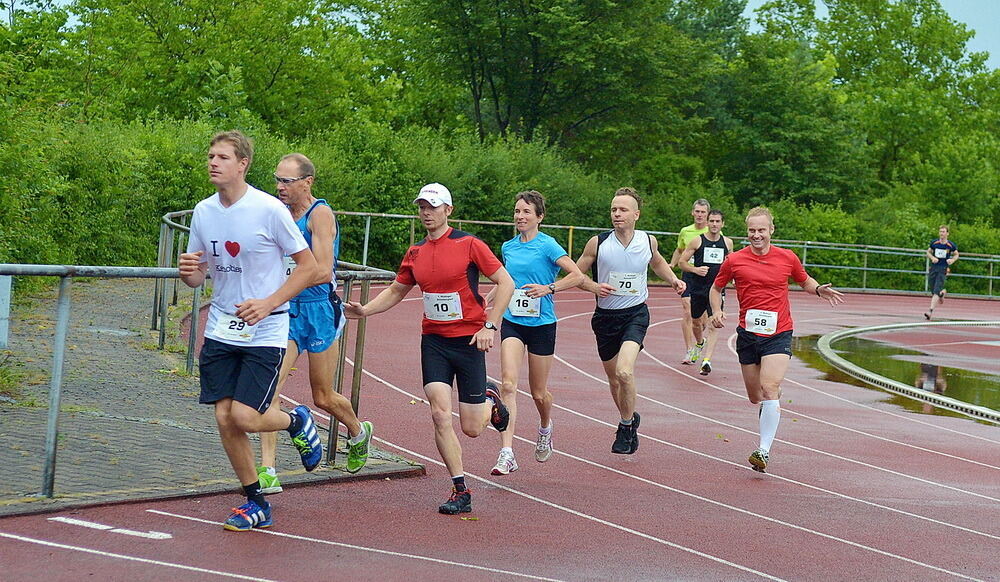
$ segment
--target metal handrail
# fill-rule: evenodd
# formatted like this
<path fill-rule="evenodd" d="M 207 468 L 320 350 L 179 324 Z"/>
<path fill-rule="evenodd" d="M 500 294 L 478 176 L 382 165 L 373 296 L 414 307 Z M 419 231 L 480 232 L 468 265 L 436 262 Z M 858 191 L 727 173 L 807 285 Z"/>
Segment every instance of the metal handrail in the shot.
<path fill-rule="evenodd" d="M 58 416 L 60 408 L 66 343 L 71 309 L 70 290 L 73 277 L 122 278 L 154 278 L 159 283 L 180 278 L 177 268 L 158 267 L 95 266 L 17 264 L 0 264 L 0 276 L 60 276 L 59 294 L 57 301 L 57 319 L 53 349 L 53 357 L 45 447 L 46 460 L 43 472 L 42 496 L 53 497 L 58 435 Z M 337 273 L 339 280 L 345 281 L 348 297 L 352 281 L 362 281 L 362 299 L 366 302 L 372 280 L 393 280 L 396 273 L 352 264 L 340 263 L 346 269 Z M 193 291 L 187 358 L 187 371 L 192 373 L 195 344 L 198 334 L 201 285 Z M 355 347 L 355 371 L 352 387 L 351 399 L 356 413 L 360 400 L 360 371 L 363 361 L 363 346 L 365 339 L 365 322 L 361 319 Z M 167 307 L 165 287 L 159 291 L 157 299 L 160 321 L 160 350 L 164 347 Z M 347 329 L 342 337 L 336 389 L 342 393 L 342 383 Z M 332 418 L 328 448 L 328 462 L 335 460 L 336 434 L 335 422 Z"/>

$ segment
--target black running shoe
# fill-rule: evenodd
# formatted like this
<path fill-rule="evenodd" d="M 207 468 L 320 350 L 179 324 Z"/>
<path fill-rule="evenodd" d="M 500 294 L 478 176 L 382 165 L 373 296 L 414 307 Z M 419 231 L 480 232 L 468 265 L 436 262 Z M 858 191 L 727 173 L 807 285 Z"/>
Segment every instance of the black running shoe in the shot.
<path fill-rule="evenodd" d="M 467 489 L 459 493 L 454 487 L 449 500 L 439 506 L 439 513 L 452 515 L 472 511 L 471 500 L 471 491 Z"/>
<path fill-rule="evenodd" d="M 637 431 L 639 427 L 640 423 L 640 415 L 636 412 L 634 412 L 631 427 L 631 448 L 629 454 L 633 453 L 638 449 L 639 445 L 639 441 Z"/>
<path fill-rule="evenodd" d="M 492 407 L 490 421 L 493 427 L 499 432 L 503 432 L 507 429 L 509 422 L 509 412 L 502 400 L 496 385 L 491 382 L 487 382 L 486 392 L 486 396 L 491 399 L 494 403 Z"/>
<path fill-rule="evenodd" d="M 633 452 L 632 443 L 632 427 L 621 424 L 619 424 L 616 433 L 616 437 L 611 449 L 611 452 L 617 454 L 630 454 Z"/>

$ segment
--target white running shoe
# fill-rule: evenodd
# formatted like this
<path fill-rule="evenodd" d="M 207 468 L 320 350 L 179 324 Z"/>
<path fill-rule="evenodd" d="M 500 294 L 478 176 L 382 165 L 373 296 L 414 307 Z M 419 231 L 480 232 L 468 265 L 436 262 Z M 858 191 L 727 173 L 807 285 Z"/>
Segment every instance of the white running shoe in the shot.
<path fill-rule="evenodd" d="M 518 466 L 513 454 L 503 450 L 500 453 L 496 464 L 491 471 L 491 475 L 505 475 L 517 470 Z"/>
<path fill-rule="evenodd" d="M 758 448 L 751 453 L 748 460 L 753 470 L 764 473 L 769 461 L 769 453 L 760 448 Z"/>
<path fill-rule="evenodd" d="M 552 428 L 550 423 L 549 433 L 545 434 L 539 433 L 536 444 L 535 453 L 536 462 L 546 462 L 551 456 L 553 451 L 551 442 L 552 436 L 551 432 Z"/>

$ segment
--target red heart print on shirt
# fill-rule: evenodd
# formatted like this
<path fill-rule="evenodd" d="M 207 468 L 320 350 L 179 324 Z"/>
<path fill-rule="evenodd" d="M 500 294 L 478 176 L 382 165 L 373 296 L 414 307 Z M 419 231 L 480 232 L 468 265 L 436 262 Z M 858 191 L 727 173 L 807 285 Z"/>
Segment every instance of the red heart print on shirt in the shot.
<path fill-rule="evenodd" d="M 225 248 L 230 255 L 235 258 L 238 254 L 240 250 L 240 246 L 238 242 L 232 241 L 225 241 Z"/>

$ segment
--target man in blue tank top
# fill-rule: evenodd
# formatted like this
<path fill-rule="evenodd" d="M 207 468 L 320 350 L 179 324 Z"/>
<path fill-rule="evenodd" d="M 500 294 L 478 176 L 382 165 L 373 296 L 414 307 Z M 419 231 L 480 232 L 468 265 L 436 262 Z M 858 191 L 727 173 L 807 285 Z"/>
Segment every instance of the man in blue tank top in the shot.
<path fill-rule="evenodd" d="M 347 427 L 349 437 L 346 470 L 352 473 L 359 471 L 366 464 L 373 423 L 359 421 L 349 399 L 332 389 L 340 353 L 337 341 L 343 331 L 346 319 L 336 289 L 336 260 L 339 253 L 339 229 L 332 210 L 325 200 L 315 198 L 311 192 L 315 171 L 313 163 L 303 154 L 293 153 L 283 157 L 278 164 L 274 175 L 279 198 L 289 209 L 299 229 L 316 258 L 320 271 L 328 282 L 308 287 L 290 301 L 288 346 L 280 373 L 274 403 L 278 401 L 280 392 L 300 353 L 308 352 L 310 381 L 314 403 Z M 276 439 L 274 433 L 261 434 L 262 465 L 258 469 L 262 489 L 265 494 L 280 493 L 282 489 L 274 468 L 276 459 Z M 286 276 L 291 274 L 295 264 L 286 261 Z"/>
<path fill-rule="evenodd" d="M 950 266 L 960 257 L 956 245 L 948 239 L 950 228 L 946 225 L 940 225 L 939 230 L 939 238 L 931 242 L 926 252 L 929 263 L 928 280 L 932 296 L 929 310 L 923 314 L 926 320 L 930 320 L 933 316 L 935 309 L 944 298 L 946 291 L 944 287 Z"/>

